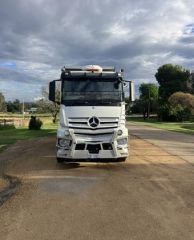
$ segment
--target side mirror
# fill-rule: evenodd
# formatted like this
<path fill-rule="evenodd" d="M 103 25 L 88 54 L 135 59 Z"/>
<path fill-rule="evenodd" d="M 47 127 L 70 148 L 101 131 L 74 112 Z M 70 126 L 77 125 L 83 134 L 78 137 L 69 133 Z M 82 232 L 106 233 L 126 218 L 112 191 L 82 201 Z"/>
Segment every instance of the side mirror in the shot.
<path fill-rule="evenodd" d="M 123 84 L 123 87 L 127 87 L 127 85 L 125 81 Z"/>
<path fill-rule="evenodd" d="M 61 80 L 54 80 L 50 82 L 49 85 L 49 100 L 54 102 L 58 104 L 60 104 L 60 102 L 56 100 L 56 82 Z"/>
<path fill-rule="evenodd" d="M 135 102 L 135 85 L 133 81 L 129 81 L 129 101 L 133 102 L 134 100 Z"/>

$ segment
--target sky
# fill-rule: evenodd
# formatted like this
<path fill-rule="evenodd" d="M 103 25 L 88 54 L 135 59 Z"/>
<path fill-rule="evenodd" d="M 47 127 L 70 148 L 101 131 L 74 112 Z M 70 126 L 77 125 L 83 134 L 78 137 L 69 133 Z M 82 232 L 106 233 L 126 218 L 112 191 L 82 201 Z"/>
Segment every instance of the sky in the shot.
<path fill-rule="evenodd" d="M 30 101 L 41 97 L 41 86 L 48 86 L 49 81 L 60 78 L 60 69 L 65 65 L 71 65 L 82 66 L 90 64 L 95 64 L 103 66 L 115 66 L 117 70 L 124 67 L 126 80 L 134 80 L 136 85 L 149 82 L 157 83 L 154 76 L 160 66 L 167 63 L 178 64 L 190 70 L 194 69 L 194 7 L 193 0 L 110 0 L 6 0 L 0 0 L 0 92 L 2 92 L 7 100 L 13 100 L 17 98 L 21 100 Z"/>

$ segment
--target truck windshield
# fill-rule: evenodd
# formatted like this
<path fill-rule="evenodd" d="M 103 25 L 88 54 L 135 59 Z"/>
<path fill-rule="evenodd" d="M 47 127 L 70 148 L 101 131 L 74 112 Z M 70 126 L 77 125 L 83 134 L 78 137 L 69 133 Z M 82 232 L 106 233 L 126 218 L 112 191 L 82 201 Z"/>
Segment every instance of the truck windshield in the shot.
<path fill-rule="evenodd" d="M 115 106 L 120 105 L 122 101 L 124 101 L 123 91 L 123 87 L 121 82 L 117 79 L 103 78 L 96 79 L 96 78 L 80 78 L 78 79 L 68 79 L 63 81 L 62 88 L 62 103 L 65 105 L 77 105 L 75 106 L 82 105 L 105 105 L 103 106 L 110 105 Z"/>

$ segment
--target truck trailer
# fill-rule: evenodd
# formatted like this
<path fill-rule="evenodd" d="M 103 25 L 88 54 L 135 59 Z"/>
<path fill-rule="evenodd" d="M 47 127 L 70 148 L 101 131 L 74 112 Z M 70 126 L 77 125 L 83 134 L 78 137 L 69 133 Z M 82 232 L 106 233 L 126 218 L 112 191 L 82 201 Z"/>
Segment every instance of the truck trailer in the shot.
<path fill-rule="evenodd" d="M 81 162 L 85 161 L 94 162 L 112 162 L 125 161 L 129 154 L 128 135 L 128 130 L 125 125 L 126 121 L 125 116 L 125 94 L 124 88 L 129 86 L 129 97 L 130 101 L 134 101 L 134 83 L 131 81 L 124 80 L 124 70 L 116 71 L 114 67 L 103 67 L 96 65 L 90 65 L 83 67 L 74 67 L 66 66 L 62 68 L 60 79 L 51 81 L 49 85 L 49 100 L 54 102 L 60 104 L 60 111 L 59 115 L 60 123 L 57 131 L 56 152 L 56 157 L 58 162 Z M 57 82 L 60 82 L 60 99 L 56 99 Z"/>

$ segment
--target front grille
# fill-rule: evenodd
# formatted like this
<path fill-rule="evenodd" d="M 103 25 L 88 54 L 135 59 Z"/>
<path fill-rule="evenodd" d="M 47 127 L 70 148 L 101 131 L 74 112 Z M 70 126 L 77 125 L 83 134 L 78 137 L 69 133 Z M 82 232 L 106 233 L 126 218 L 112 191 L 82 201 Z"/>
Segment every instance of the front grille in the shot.
<path fill-rule="evenodd" d="M 96 128 L 91 128 L 88 124 L 88 122 L 89 118 L 69 118 L 68 120 L 69 128 L 78 129 L 88 129 L 92 130 L 105 129 L 118 128 L 119 118 L 107 117 L 108 118 L 102 117 L 101 117 L 97 119 L 99 119 L 100 123 Z"/>
<path fill-rule="evenodd" d="M 106 150 L 112 150 L 113 148 L 111 143 L 98 143 L 94 144 L 86 143 L 78 143 L 77 145 L 76 143 L 75 150 L 86 150 L 84 149 L 88 150 L 89 153 L 97 153 L 95 154 L 99 153 L 99 152 L 101 149 Z"/>
<path fill-rule="evenodd" d="M 111 132 L 99 133 L 94 132 L 96 133 L 91 132 L 93 133 L 89 132 L 83 132 L 85 133 L 81 132 L 75 132 L 77 131 L 74 132 L 76 136 L 81 136 L 79 137 L 87 136 L 85 137 L 89 136 L 88 137 L 94 136 L 93 137 L 97 136 L 106 135 L 111 135 L 115 132 Z"/>
<path fill-rule="evenodd" d="M 104 127 L 90 128 L 89 126 L 85 127 L 79 127 L 81 126 L 77 127 L 73 126 L 74 127 L 71 126 L 68 128 L 73 129 L 86 129 L 94 131 L 102 129 L 111 129 L 116 127 Z"/>
<path fill-rule="evenodd" d="M 85 148 L 85 144 L 83 143 L 84 144 L 80 143 L 82 144 L 76 144 L 75 150 L 84 150 Z"/>
<path fill-rule="evenodd" d="M 111 142 L 113 137 L 113 133 L 99 134 L 90 134 L 74 133 L 75 135 L 76 140 L 81 143 L 81 142 L 85 142 L 83 143 L 88 142 Z"/>

